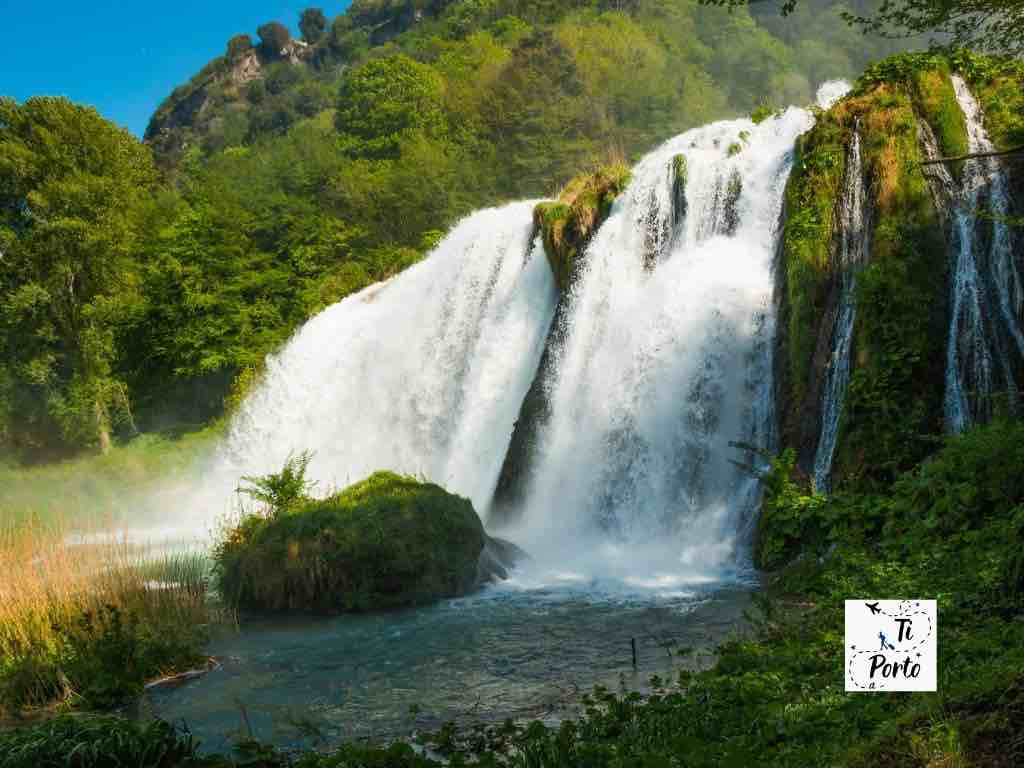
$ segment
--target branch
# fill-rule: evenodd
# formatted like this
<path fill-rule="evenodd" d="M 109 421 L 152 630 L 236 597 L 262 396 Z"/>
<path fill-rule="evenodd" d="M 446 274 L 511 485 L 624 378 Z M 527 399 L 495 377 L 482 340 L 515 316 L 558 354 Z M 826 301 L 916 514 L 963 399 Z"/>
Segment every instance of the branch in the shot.
<path fill-rule="evenodd" d="M 974 159 L 1003 156 L 1021 153 L 1024 153 L 1024 146 L 1013 149 L 987 152 L 971 153 L 955 157 L 939 158 L 921 161 L 920 165 L 925 165 L 954 162 Z"/>

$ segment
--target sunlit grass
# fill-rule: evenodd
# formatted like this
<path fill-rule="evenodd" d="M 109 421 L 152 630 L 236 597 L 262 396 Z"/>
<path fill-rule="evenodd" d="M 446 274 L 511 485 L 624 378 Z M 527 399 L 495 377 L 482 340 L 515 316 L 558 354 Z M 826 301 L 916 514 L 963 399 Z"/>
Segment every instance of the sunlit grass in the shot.
<path fill-rule="evenodd" d="M 111 535 L 76 544 L 58 524 L 8 525 L 0 529 L 0 710 L 6 714 L 56 704 L 106 707 L 141 692 L 144 681 L 204 664 L 201 650 L 212 626 L 226 617 L 207 592 L 209 561 L 201 554 L 159 554 Z"/>
<path fill-rule="evenodd" d="M 34 466 L 24 466 L 0 459 L 0 524 L 21 524 L 32 520 L 50 523 L 65 521 L 94 526 L 105 523 L 141 523 L 140 517 L 150 508 L 161 508 L 161 493 L 172 497 L 175 484 L 189 481 L 199 470 L 202 460 L 211 453 L 223 430 L 222 424 L 199 431 L 173 438 L 155 434 L 143 435 L 123 445 L 116 446 L 106 455 L 85 455 L 64 461 Z"/>

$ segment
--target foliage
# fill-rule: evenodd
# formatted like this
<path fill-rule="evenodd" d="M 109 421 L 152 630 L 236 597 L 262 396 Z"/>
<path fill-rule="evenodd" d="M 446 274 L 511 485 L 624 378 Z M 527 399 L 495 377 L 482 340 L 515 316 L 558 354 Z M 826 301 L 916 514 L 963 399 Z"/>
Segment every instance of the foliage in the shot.
<path fill-rule="evenodd" d="M 613 202 L 628 184 L 631 174 L 630 168 L 622 161 L 612 161 L 597 168 L 592 172 L 579 175 L 569 182 L 559 196 L 558 201 L 537 204 L 534 216 L 537 226 L 543 237 L 546 253 L 560 290 L 565 293 L 570 289 L 579 268 L 579 257 L 600 225 L 608 216 Z"/>
<path fill-rule="evenodd" d="M 10 99 L 0 99 L 0 228 L 4 256 L 0 264 L 0 383 L 0 430 L 15 448 L 27 452 L 85 444 L 108 446 L 112 428 L 132 425 L 126 385 L 116 370 L 118 340 L 138 313 L 141 301 L 134 258 L 140 241 L 147 194 L 157 181 L 149 151 L 123 130 L 103 120 L 96 112 L 57 98 L 32 98 L 20 106 Z"/>
<path fill-rule="evenodd" d="M 468 500 L 450 494 L 437 486 L 386 472 L 379 472 L 322 501 L 308 498 L 272 509 L 273 514 L 248 514 L 229 530 L 214 552 L 219 592 L 245 608 L 274 611 L 306 611 L 321 612 L 356 611 L 407 606 L 463 593 L 475 585 L 479 555 L 484 545 L 483 526 Z M 303 483 L 294 458 L 291 465 L 290 492 Z M 287 465 L 282 473 L 259 481 L 263 487 L 279 484 L 289 469 Z"/>
<path fill-rule="evenodd" d="M 134 768 L 170 768 L 196 757 L 196 745 L 187 734 L 183 734 L 167 723 L 157 720 L 139 722 L 119 717 L 92 715 L 64 715 L 45 722 L 16 730 L 0 733 L 0 768 L 108 768 L 112 766 L 130 766 Z"/>
<path fill-rule="evenodd" d="M 785 220 L 782 241 L 786 297 L 780 320 L 784 324 L 787 355 L 787 383 L 791 406 L 803 401 L 809 380 L 817 321 L 823 314 L 825 298 L 825 282 L 830 266 L 830 252 L 835 206 L 846 163 L 846 147 L 850 134 L 850 128 L 832 111 L 821 115 L 813 130 L 798 138 L 793 169 L 785 193 Z"/>
<path fill-rule="evenodd" d="M 877 4 L 864 5 L 856 4 L 854 10 L 844 10 L 840 13 L 846 22 L 868 34 L 899 38 L 911 38 L 928 34 L 935 35 L 932 44 L 955 48 L 971 48 L 981 51 L 1018 57 L 1024 50 L 1024 10 L 1016 0 L 954 0 L 938 3 L 933 0 L 887 0 Z M 702 4 L 734 8 L 748 5 L 753 0 L 699 0 Z M 787 16 L 804 3 L 799 0 L 786 0 L 782 5 L 782 13 Z"/>
<path fill-rule="evenodd" d="M 371 61 L 348 74 L 342 82 L 335 120 L 343 149 L 353 157 L 382 158 L 397 157 L 402 140 L 417 132 L 434 138 L 444 131 L 442 108 L 442 80 L 431 68 L 403 55 Z"/>
<path fill-rule="evenodd" d="M 9 714 L 57 702 L 83 708 L 110 708 L 137 697 L 146 681 L 171 671 L 195 668 L 204 662 L 200 650 L 215 615 L 207 604 L 205 566 L 201 559 L 185 556 L 160 559 L 115 543 L 90 545 L 69 543 L 63 532 L 31 527 L 3 531 L 0 535 L 0 564 L 6 577 L 0 588 L 0 710 Z M 33 568 L 25 568 L 26 561 L 39 564 Z"/>
<path fill-rule="evenodd" d="M 271 59 L 278 58 L 282 55 L 282 51 L 291 43 L 291 35 L 287 28 L 279 22 L 274 21 L 262 25 L 258 28 L 257 33 L 260 39 L 260 49 L 265 56 Z"/>
<path fill-rule="evenodd" d="M 307 499 L 313 483 L 306 479 L 306 472 L 309 464 L 313 457 L 313 453 L 306 451 L 287 459 L 281 472 L 258 477 L 245 476 L 241 479 L 250 486 L 238 491 L 261 503 L 265 506 L 264 514 L 268 517 L 275 517 L 285 514 Z"/>
<path fill-rule="evenodd" d="M 318 8 L 307 8 L 300 14 L 299 28 L 302 34 L 303 39 L 308 43 L 315 44 L 321 39 L 327 27 L 327 19 L 322 9 Z"/>

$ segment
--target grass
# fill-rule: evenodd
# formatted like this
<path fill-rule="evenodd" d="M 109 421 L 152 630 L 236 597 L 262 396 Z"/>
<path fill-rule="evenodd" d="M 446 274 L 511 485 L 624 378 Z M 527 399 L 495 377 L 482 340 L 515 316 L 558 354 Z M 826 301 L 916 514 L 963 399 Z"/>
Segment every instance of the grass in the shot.
<path fill-rule="evenodd" d="M 203 665 L 202 648 L 212 624 L 223 615 L 207 598 L 207 562 L 199 555 L 169 555 L 155 558 L 150 552 L 114 539 L 88 544 L 69 544 L 63 530 L 55 526 L 21 525 L 0 532 L 0 712 L 12 717 L 37 708 L 105 708 L 118 705 L 140 693 L 146 680 Z"/>
<path fill-rule="evenodd" d="M 622 155 L 610 154 L 607 162 L 573 178 L 559 193 L 557 201 L 541 203 L 536 207 L 534 218 L 538 229 L 542 232 L 547 255 L 560 290 L 563 294 L 569 290 L 577 273 L 579 256 L 583 253 L 593 234 L 608 215 L 615 199 L 628 185 L 632 171 Z"/>
<path fill-rule="evenodd" d="M 0 513 L 5 524 L 23 524 L 33 522 L 48 524 L 65 524 L 69 522 L 91 526 L 127 522 L 137 522 L 144 511 L 144 502 L 162 488 L 191 477 L 197 465 L 212 449 L 223 428 L 217 424 L 176 438 L 154 433 L 143 435 L 122 445 L 117 445 L 106 455 L 93 454 L 44 465 L 26 466 L 0 460 Z"/>

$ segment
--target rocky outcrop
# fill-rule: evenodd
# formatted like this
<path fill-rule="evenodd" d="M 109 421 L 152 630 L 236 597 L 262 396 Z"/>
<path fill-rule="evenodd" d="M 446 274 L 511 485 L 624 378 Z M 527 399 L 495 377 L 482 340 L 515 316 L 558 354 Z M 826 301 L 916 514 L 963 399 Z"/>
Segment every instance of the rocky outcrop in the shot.
<path fill-rule="evenodd" d="M 214 551 L 220 594 L 244 608 L 258 611 L 330 613 L 389 609 L 417 605 L 469 593 L 487 582 L 507 578 L 507 570 L 526 554 L 512 543 L 488 536 L 470 501 L 449 493 L 436 485 L 381 471 L 327 499 L 305 498 L 277 513 L 244 517 Z"/>
<path fill-rule="evenodd" d="M 844 237 L 839 212 L 848 154 L 855 128 L 859 130 L 870 213 L 868 257 L 857 278 L 849 387 L 841 410 L 832 484 L 890 479 L 931 452 L 934 439 L 942 434 L 945 367 L 950 307 L 950 256 L 955 238 L 950 225 L 948 189 L 957 187 L 957 168 L 951 166 L 944 182 L 920 162 L 930 156 L 961 154 L 966 144 L 965 122 L 950 81 L 950 72 L 992 71 L 975 60 L 926 54 L 895 57 L 869 69 L 850 95 L 819 116 L 816 126 L 799 140 L 787 192 L 777 275 L 778 319 L 775 385 L 782 446 L 795 449 L 799 473 L 810 476 L 821 429 L 821 412 L 826 373 L 835 352 L 832 345 L 844 272 L 839 253 Z M 984 84 L 978 84 L 979 100 L 984 104 Z"/>
<path fill-rule="evenodd" d="M 543 238 L 546 253 L 560 291 L 564 294 L 569 291 L 579 272 L 584 251 L 593 235 L 607 216 L 616 197 L 625 189 L 630 177 L 630 169 L 623 162 L 604 165 L 591 173 L 578 176 L 568 183 L 559 196 L 558 201 L 539 203 L 535 210 L 535 223 Z"/>

